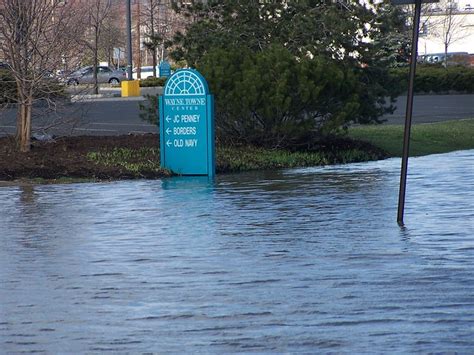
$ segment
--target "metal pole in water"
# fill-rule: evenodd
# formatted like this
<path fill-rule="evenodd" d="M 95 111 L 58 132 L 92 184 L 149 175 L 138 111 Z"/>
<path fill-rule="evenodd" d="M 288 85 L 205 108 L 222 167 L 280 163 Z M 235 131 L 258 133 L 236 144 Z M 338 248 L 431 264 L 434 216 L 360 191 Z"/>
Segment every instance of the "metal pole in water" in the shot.
<path fill-rule="evenodd" d="M 400 180 L 397 221 L 399 225 L 404 225 L 404 210 L 406 190 L 406 186 L 408 163 L 410 136 L 412 118 L 414 82 L 416 67 L 418 41 L 421 7 L 421 0 L 415 0 L 415 11 L 413 27 L 412 46 L 409 79 L 409 84 L 407 98 L 406 115 L 404 133 L 403 150 Z"/>
<path fill-rule="evenodd" d="M 127 0 L 126 18 L 127 26 L 127 77 L 128 81 L 133 79 L 132 74 L 132 36 L 131 15 L 131 0 Z"/>

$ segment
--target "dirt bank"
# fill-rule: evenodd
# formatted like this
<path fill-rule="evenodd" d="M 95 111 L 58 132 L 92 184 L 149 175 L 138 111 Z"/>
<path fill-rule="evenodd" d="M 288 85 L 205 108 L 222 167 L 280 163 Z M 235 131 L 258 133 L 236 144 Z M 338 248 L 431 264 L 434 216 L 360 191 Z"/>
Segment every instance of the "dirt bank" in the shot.
<path fill-rule="evenodd" d="M 21 153 L 16 150 L 13 137 L 0 137 L 0 181 L 10 181 L 42 179 L 53 181 L 68 179 L 107 180 L 133 179 L 140 178 L 154 179 L 170 176 L 170 172 L 160 168 L 159 143 L 157 134 L 140 135 L 60 137 L 50 141 L 33 140 L 31 151 L 27 153 Z M 345 138 L 339 138 L 322 142 L 310 152 L 293 152 L 251 147 L 218 147 L 216 169 L 218 173 L 238 172 L 259 169 L 274 169 L 324 165 L 365 161 L 385 158 L 387 154 L 370 144 Z"/>
<path fill-rule="evenodd" d="M 116 166 L 105 166 L 97 163 L 87 157 L 88 152 L 111 151 L 118 147 L 131 149 L 158 148 L 158 136 L 153 134 L 144 135 L 98 136 L 61 137 L 48 142 L 32 141 L 32 150 L 28 153 L 20 153 L 15 148 L 15 143 L 12 137 L 0 137 L 0 180 L 33 179 L 37 178 L 50 179 L 57 179 L 65 177 L 71 178 L 104 179 L 123 179 L 133 177 L 127 170 Z M 157 178 L 162 177 L 163 173 L 149 173 L 142 177 Z M 151 153 L 149 159 L 157 159 Z"/>

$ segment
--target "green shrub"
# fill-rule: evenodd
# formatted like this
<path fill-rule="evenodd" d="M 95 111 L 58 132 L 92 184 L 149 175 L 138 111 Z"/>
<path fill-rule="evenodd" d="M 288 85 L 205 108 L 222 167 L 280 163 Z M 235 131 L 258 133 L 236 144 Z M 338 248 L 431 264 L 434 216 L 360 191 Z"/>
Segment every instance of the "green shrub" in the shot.
<path fill-rule="evenodd" d="M 0 104 L 10 103 L 16 101 L 16 83 L 14 79 L 9 70 L 5 70 L 1 69 L 0 72 Z"/>
<path fill-rule="evenodd" d="M 42 81 L 41 86 L 38 87 L 34 94 L 34 98 L 40 100 L 40 99 L 55 100 L 63 99 L 69 97 L 65 89 L 65 85 L 54 78 L 47 78 Z"/>
<path fill-rule="evenodd" d="M 383 94 L 387 92 L 382 85 L 368 87 L 367 83 L 373 81 L 376 75 L 384 74 L 349 66 L 338 61 L 319 57 L 310 58 L 306 57 L 297 58 L 285 48 L 281 46 L 272 46 L 262 51 L 254 52 L 244 49 L 214 49 L 204 56 L 197 68 L 206 78 L 215 97 L 216 109 L 216 133 L 218 141 L 225 144 L 242 143 L 268 147 L 290 147 L 297 146 L 306 147 L 328 134 L 335 132 L 352 120 L 359 122 L 376 120 L 384 110 Z"/>
<path fill-rule="evenodd" d="M 414 91 L 418 93 L 447 93 L 451 91 L 466 93 L 474 93 L 474 69 L 461 66 L 452 66 L 445 68 L 441 66 L 429 65 L 419 65 L 417 67 L 414 86 Z M 397 68 L 390 71 L 400 86 L 406 90 L 408 84 L 409 68 Z"/>
<path fill-rule="evenodd" d="M 139 102 L 139 116 L 142 120 L 151 124 L 158 124 L 159 120 L 158 121 L 159 116 L 158 103 L 158 95 L 145 95 L 146 100 Z"/>
<path fill-rule="evenodd" d="M 140 80 L 140 87 L 163 87 L 167 79 L 166 77 L 162 77 L 156 78 L 151 77 L 143 80 Z"/>
<path fill-rule="evenodd" d="M 351 122 L 365 123 L 378 122 L 381 115 L 393 109 L 385 103 L 398 93 L 389 81 L 393 79 L 385 69 L 376 66 L 363 68 L 340 61 L 317 56 L 313 58 L 295 56 L 287 48 L 275 45 L 259 52 L 254 52 L 248 49 L 214 49 L 204 56 L 197 67 L 209 83 L 210 89 L 215 98 L 215 122 L 217 142 L 224 144 L 247 144 L 272 148 L 289 148 L 310 149 L 319 141 L 328 135 L 340 132 Z M 149 123 L 157 124 L 158 115 L 157 108 L 158 104 L 156 96 L 148 96 L 146 101 L 139 104 L 141 118 Z M 384 86 L 387 82 L 389 90 Z"/>
<path fill-rule="evenodd" d="M 64 98 L 67 96 L 64 85 L 52 78 L 46 78 L 41 82 L 41 86 L 36 87 L 33 96 L 35 100 L 43 100 L 41 99 L 54 100 Z M 13 103 L 17 101 L 17 88 L 15 80 L 12 74 L 9 70 L 0 70 L 0 104 Z"/>
<path fill-rule="evenodd" d="M 452 90 L 469 93 L 474 93 L 474 69 L 472 68 L 461 67 L 454 70 L 456 68 L 448 68 L 446 79 L 448 87 Z"/>

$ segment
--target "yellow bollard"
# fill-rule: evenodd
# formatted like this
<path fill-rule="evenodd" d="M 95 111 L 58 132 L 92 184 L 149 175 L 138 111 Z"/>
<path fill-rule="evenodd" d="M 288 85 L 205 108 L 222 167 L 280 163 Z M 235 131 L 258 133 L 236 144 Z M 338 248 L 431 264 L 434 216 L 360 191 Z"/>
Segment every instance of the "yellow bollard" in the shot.
<path fill-rule="evenodd" d="M 122 81 L 121 84 L 121 96 L 123 97 L 140 96 L 140 90 L 139 81 L 137 80 L 131 80 L 129 81 Z"/>

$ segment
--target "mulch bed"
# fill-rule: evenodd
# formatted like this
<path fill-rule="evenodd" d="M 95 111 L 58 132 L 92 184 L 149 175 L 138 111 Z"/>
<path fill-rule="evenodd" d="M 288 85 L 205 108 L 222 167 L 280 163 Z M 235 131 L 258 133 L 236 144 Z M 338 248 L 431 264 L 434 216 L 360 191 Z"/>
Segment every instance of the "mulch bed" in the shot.
<path fill-rule="evenodd" d="M 99 165 L 86 158 L 87 152 L 110 151 L 118 147 L 136 149 L 158 147 L 158 136 L 154 134 L 147 134 L 143 135 L 103 136 L 81 136 L 56 138 L 52 141 L 32 141 L 32 147 L 30 153 L 21 153 L 16 150 L 13 137 L 0 137 L 0 180 L 33 179 L 37 178 L 48 179 L 58 179 L 63 177 L 105 180 L 131 178 L 128 172 L 118 167 L 108 167 Z M 157 178 L 162 176 L 147 176 L 147 178 Z"/>
<path fill-rule="evenodd" d="M 64 178 L 71 179 L 104 180 L 113 180 L 142 178 L 155 179 L 170 176 L 169 172 L 159 169 L 142 170 L 138 173 L 134 173 L 120 166 L 108 166 L 100 164 L 87 158 L 87 154 L 93 152 L 111 152 L 118 148 L 127 148 L 137 150 L 144 148 L 159 148 L 159 138 L 157 134 L 131 135 L 117 136 L 76 136 L 60 137 L 50 141 L 43 141 L 33 140 L 30 153 L 21 153 L 16 149 L 14 137 L 0 137 L 0 181 L 43 179 L 52 181 Z M 376 159 L 382 159 L 386 157 L 385 153 L 367 143 L 354 141 L 347 139 L 336 139 L 320 145 L 317 149 L 334 157 L 334 163 L 337 163 L 338 152 L 354 149 L 370 152 L 372 157 Z M 153 162 L 157 159 L 156 154 L 150 149 L 144 149 L 140 159 Z M 225 163 L 221 163 L 217 170 L 221 173 L 226 171 Z"/>

